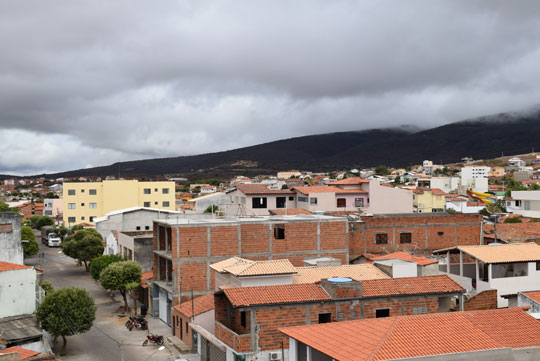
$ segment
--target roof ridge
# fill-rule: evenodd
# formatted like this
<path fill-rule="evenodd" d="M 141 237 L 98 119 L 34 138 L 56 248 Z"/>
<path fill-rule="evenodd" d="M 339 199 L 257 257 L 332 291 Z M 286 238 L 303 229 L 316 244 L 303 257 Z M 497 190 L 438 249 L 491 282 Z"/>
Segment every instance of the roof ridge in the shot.
<path fill-rule="evenodd" d="M 404 316 L 396 316 L 391 325 L 388 329 L 383 338 L 379 341 L 367 360 L 368 361 L 373 361 L 377 355 L 384 345 L 384 344 L 388 339 L 389 338 L 399 322 Z"/>

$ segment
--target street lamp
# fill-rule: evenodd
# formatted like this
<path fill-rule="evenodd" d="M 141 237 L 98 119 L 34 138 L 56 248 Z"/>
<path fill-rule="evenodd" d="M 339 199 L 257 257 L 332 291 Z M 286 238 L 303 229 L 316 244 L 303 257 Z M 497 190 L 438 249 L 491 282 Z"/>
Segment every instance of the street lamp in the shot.
<path fill-rule="evenodd" d="M 157 350 L 147 357 L 144 361 L 145 361 L 149 360 L 152 356 L 158 352 L 163 351 L 165 348 L 165 346 L 160 346 Z"/>

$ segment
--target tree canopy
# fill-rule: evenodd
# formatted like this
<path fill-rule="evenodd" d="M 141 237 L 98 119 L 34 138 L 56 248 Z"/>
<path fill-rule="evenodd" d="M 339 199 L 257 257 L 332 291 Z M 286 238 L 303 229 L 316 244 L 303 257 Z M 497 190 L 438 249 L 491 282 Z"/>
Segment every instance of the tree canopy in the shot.
<path fill-rule="evenodd" d="M 378 175 L 387 175 L 389 174 L 389 170 L 388 170 L 387 166 L 383 165 L 380 165 L 375 168 L 375 173 Z"/>
<path fill-rule="evenodd" d="M 54 225 L 54 221 L 51 217 L 45 216 L 36 215 L 32 216 L 27 220 L 30 227 L 35 229 L 39 229 L 44 226 L 50 226 Z"/>
<path fill-rule="evenodd" d="M 102 236 L 94 229 L 83 229 L 66 238 L 61 247 L 63 252 L 68 256 L 82 262 L 85 266 L 86 271 L 88 271 L 88 262 L 94 258 L 103 254 L 104 249 Z"/>
<path fill-rule="evenodd" d="M 100 279 L 100 274 L 106 267 L 112 263 L 122 261 L 121 257 L 117 255 L 104 255 L 95 258 L 91 260 L 89 267 L 92 278 L 99 282 Z"/>
<path fill-rule="evenodd" d="M 126 310 L 128 309 L 128 305 L 126 296 L 126 292 L 130 291 L 138 287 L 140 284 L 142 273 L 141 267 L 138 263 L 131 261 L 124 261 L 120 262 L 116 262 L 109 265 L 101 272 L 100 281 L 103 287 L 110 290 L 119 290 L 124 300 Z"/>
<path fill-rule="evenodd" d="M 30 227 L 26 226 L 21 226 L 21 233 L 22 243 L 25 258 L 26 257 L 31 256 L 37 254 L 39 251 L 39 245 L 35 237 L 34 231 Z"/>
<path fill-rule="evenodd" d="M 41 326 L 55 338 L 62 337 L 64 342 L 62 348 L 61 354 L 65 353 L 67 342 L 66 337 L 86 332 L 90 330 L 96 317 L 96 312 L 97 308 L 93 297 L 85 289 L 78 287 L 73 287 L 69 288 L 62 288 L 48 292 L 44 300 L 37 309 L 36 314 L 41 323 Z"/>

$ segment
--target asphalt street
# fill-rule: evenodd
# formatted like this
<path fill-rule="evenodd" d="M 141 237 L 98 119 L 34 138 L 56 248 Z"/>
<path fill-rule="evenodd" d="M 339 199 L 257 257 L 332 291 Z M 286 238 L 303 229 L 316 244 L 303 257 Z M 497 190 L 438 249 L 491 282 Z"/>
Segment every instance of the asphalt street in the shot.
<path fill-rule="evenodd" d="M 166 349 L 159 351 L 157 346 L 149 346 L 143 347 L 142 342 L 146 339 L 147 331 L 136 330 L 129 332 L 124 326 L 127 317 L 119 317 L 115 312 L 122 303 L 120 295 L 108 292 L 97 282 L 92 279 L 89 273 L 85 271 L 84 266 L 78 266 L 75 260 L 64 255 L 59 248 L 50 248 L 42 244 L 39 238 L 37 238 L 40 245 L 40 252 L 35 256 L 26 259 L 24 263 L 44 269 L 44 279 L 51 281 L 55 288 L 76 286 L 85 288 L 92 294 L 98 307 L 95 323 L 89 332 L 79 335 L 67 337 L 67 354 L 60 358 L 64 361 L 106 361 L 117 360 L 142 361 L 147 360 L 164 361 L 185 359 L 191 361 L 200 359 L 195 355 L 179 355 L 172 345 L 166 343 Z M 162 335 L 166 338 L 171 335 L 171 329 L 160 320 L 148 316 L 149 326 L 149 332 Z M 57 353 L 61 346 L 61 340 L 59 340 L 54 348 Z"/>

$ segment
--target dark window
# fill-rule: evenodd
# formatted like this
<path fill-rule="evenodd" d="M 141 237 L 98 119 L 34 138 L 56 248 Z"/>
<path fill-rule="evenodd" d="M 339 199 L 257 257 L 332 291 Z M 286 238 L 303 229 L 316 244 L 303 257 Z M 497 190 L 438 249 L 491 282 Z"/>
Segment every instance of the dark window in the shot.
<path fill-rule="evenodd" d="M 274 238 L 277 239 L 285 239 L 285 229 L 283 224 L 278 224 L 280 225 L 274 225 Z"/>
<path fill-rule="evenodd" d="M 96 195 L 97 193 L 96 189 L 89 189 L 89 195 Z"/>
<path fill-rule="evenodd" d="M 168 207 L 170 206 L 170 202 L 168 201 L 163 201 L 162 204 L 163 207 Z"/>
<path fill-rule="evenodd" d="M 294 196 L 289 196 L 289 201 L 294 201 Z"/>
<path fill-rule="evenodd" d="M 145 226 L 145 230 L 149 230 L 150 228 L 150 226 Z"/>
<path fill-rule="evenodd" d="M 76 191 L 72 189 L 71 189 L 69 190 L 68 191 L 68 195 L 75 195 L 76 193 Z"/>
<path fill-rule="evenodd" d="M 355 207 L 364 207 L 364 199 L 362 198 L 355 198 Z"/>
<path fill-rule="evenodd" d="M 147 188 L 144 189 L 144 194 L 151 194 L 151 189 Z"/>
<path fill-rule="evenodd" d="M 153 202 L 156 204 L 154 205 L 158 205 L 158 202 L 157 201 Z"/>
<path fill-rule="evenodd" d="M 136 226 L 136 230 L 140 230 L 142 228 L 140 226 Z"/>
<path fill-rule="evenodd" d="M 318 317 L 319 319 L 319 324 L 323 323 L 327 323 L 331 322 L 331 313 L 319 313 Z"/>
<path fill-rule="evenodd" d="M 344 198 L 338 198 L 337 201 L 337 206 L 338 208 L 342 208 L 346 207 L 346 199 Z"/>
<path fill-rule="evenodd" d="M 154 191 L 157 192 L 158 192 L 158 188 L 155 188 Z"/>
<path fill-rule="evenodd" d="M 90 222 L 94 222 L 93 221 L 95 217 L 96 216 L 90 216 L 89 218 Z"/>
<path fill-rule="evenodd" d="M 277 197 L 276 200 L 276 208 L 285 208 L 286 202 L 286 197 Z"/>
<path fill-rule="evenodd" d="M 256 209 L 257 208 L 261 209 L 266 209 L 267 207 L 267 198 L 265 197 L 256 197 L 252 198 L 252 208 Z"/>
<path fill-rule="evenodd" d="M 81 216 L 81 220 L 85 220 L 85 216 Z"/>
<path fill-rule="evenodd" d="M 188 324 L 187 320 L 185 324 L 186 334 L 190 333 L 189 332 Z"/>
<path fill-rule="evenodd" d="M 399 243 L 411 243 L 412 241 L 412 234 L 409 232 L 402 232 L 404 233 L 400 233 Z"/>
<path fill-rule="evenodd" d="M 81 206 L 84 207 L 85 205 L 85 203 L 81 203 Z"/>
<path fill-rule="evenodd" d="M 540 270 L 540 262 L 536 262 L 536 269 L 537 271 Z"/>
<path fill-rule="evenodd" d="M 310 204 L 317 205 L 317 199 L 315 196 L 314 198 L 310 198 Z"/>
<path fill-rule="evenodd" d="M 76 217 L 68 217 L 68 223 L 75 223 L 76 221 Z"/>
<path fill-rule="evenodd" d="M 165 194 L 169 194 L 169 188 L 162 188 L 162 193 Z"/>
<path fill-rule="evenodd" d="M 440 231 L 442 232 L 437 232 L 438 236 L 443 236 L 444 234 L 444 232 Z"/>
<path fill-rule="evenodd" d="M 245 311 L 241 311 L 241 325 L 242 327 L 246 327 L 246 313 Z"/>
<path fill-rule="evenodd" d="M 306 197 L 299 196 L 298 199 L 299 202 L 308 202 L 308 198 Z"/>
<path fill-rule="evenodd" d="M 144 207 L 150 207 L 151 206 L 150 202 L 144 202 Z"/>
<path fill-rule="evenodd" d="M 379 233 L 375 235 L 375 243 L 378 244 L 387 244 L 388 242 L 388 237 L 387 233 Z"/>
<path fill-rule="evenodd" d="M 388 308 L 384 308 L 386 309 L 379 309 L 375 310 L 376 315 L 375 316 L 376 318 L 389 317 L 390 315 L 390 309 Z"/>
<path fill-rule="evenodd" d="M 83 189 L 81 189 L 81 193 L 84 193 L 86 191 Z"/>

